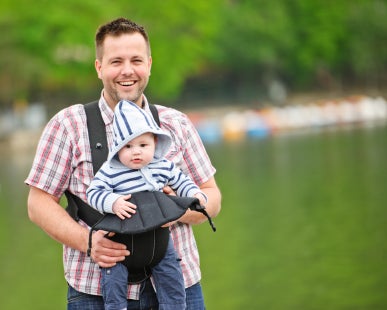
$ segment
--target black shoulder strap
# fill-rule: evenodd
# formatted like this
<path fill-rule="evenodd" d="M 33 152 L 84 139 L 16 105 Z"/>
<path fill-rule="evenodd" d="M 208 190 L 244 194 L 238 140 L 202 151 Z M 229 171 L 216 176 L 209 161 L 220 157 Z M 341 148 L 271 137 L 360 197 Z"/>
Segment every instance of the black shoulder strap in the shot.
<path fill-rule="evenodd" d="M 108 156 L 108 147 L 105 124 L 104 122 L 99 108 L 98 101 L 94 101 L 84 105 L 86 116 L 92 160 L 94 174 L 96 173 Z M 90 226 L 91 226 L 101 218 L 101 214 L 90 206 L 77 196 L 67 191 L 65 193 L 68 204 L 66 210 L 77 222 L 80 218 Z"/>
<path fill-rule="evenodd" d="M 151 104 L 149 104 L 149 107 L 151 112 L 154 119 L 160 128 L 161 124 L 160 126 L 160 120 L 159 116 L 158 111 L 155 105 Z"/>
<path fill-rule="evenodd" d="M 93 169 L 94 175 L 106 160 L 108 156 L 108 144 L 107 140 L 105 124 L 103 120 L 102 115 L 99 108 L 98 101 L 96 101 L 84 105 L 87 120 L 87 124 L 92 157 Z"/>
<path fill-rule="evenodd" d="M 93 169 L 94 175 L 106 160 L 108 156 L 108 147 L 105 124 L 102 117 L 101 112 L 99 108 L 98 101 L 94 101 L 84 105 L 87 119 L 87 124 L 92 157 Z M 65 192 L 68 204 L 67 211 L 77 222 L 80 218 L 91 227 L 101 218 L 101 214 L 86 203 L 81 199 L 68 191 Z M 157 109 L 154 105 L 150 104 L 149 105 L 152 115 L 159 126 L 161 126 Z"/>

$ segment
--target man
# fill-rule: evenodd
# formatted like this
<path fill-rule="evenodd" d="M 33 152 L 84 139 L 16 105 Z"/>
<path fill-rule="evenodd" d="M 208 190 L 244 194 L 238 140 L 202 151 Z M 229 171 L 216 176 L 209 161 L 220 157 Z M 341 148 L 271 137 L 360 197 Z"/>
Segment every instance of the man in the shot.
<path fill-rule="evenodd" d="M 60 198 L 66 190 L 86 201 L 86 190 L 93 177 L 90 148 L 87 131 L 86 118 L 83 105 L 73 105 L 57 113 L 46 126 L 39 143 L 33 165 L 26 182 L 30 187 L 28 199 L 28 213 L 31 220 L 39 226 L 51 237 L 64 245 L 64 261 L 65 277 L 69 285 L 68 296 L 68 309 L 103 309 L 100 285 L 100 267 L 110 267 L 123 260 L 130 253 L 123 244 L 116 243 L 104 237 L 105 232 L 99 231 L 93 234 L 92 246 L 89 258 L 86 254 L 88 249 L 88 227 L 83 221 L 75 222 L 59 204 Z M 126 19 L 120 18 L 104 25 L 99 28 L 96 35 L 96 56 L 95 67 L 104 87 L 98 104 L 105 124 L 109 146 L 112 142 L 112 124 L 114 107 L 121 100 L 132 101 L 142 108 L 149 110 L 148 102 L 143 93 L 147 85 L 151 70 L 152 61 L 148 36 L 142 27 Z M 200 188 L 208 197 L 207 210 L 211 217 L 215 217 L 220 211 L 221 195 L 214 178 L 215 170 L 208 157 L 197 133 L 192 124 L 185 115 L 173 109 L 157 106 L 162 128 L 169 131 L 173 142 L 167 157 L 175 163 L 198 184 Z M 192 211 L 188 211 L 179 221 L 171 226 L 171 235 L 176 250 L 180 257 L 186 287 L 187 309 L 205 309 L 200 283 L 199 257 L 191 225 L 203 223 L 206 219 L 203 215 Z M 128 309 L 149 309 L 157 307 L 157 297 L 148 281 L 142 284 L 130 285 L 128 291 Z"/>

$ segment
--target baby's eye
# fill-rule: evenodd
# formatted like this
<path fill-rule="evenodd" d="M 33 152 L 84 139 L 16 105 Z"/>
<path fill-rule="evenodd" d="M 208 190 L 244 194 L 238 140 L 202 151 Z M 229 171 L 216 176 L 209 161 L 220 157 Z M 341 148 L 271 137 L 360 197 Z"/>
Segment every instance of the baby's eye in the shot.
<path fill-rule="evenodd" d="M 141 147 L 146 147 L 148 145 L 144 143 L 145 144 L 140 144 Z"/>

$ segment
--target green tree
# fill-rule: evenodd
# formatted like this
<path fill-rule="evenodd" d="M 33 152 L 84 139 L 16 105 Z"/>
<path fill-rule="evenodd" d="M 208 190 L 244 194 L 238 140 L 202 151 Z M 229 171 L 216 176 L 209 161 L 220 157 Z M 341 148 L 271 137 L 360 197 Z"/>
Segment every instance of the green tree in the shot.
<path fill-rule="evenodd" d="M 213 49 L 215 37 L 219 32 L 219 7 L 222 7 L 223 0 L 214 0 L 210 1 L 206 0 L 189 1 L 183 0 L 168 0 L 160 2 L 156 2 L 151 0 L 145 0 L 135 13 L 144 23 L 150 35 L 153 61 L 152 70 L 152 76 L 150 80 L 149 90 L 156 97 L 162 100 L 168 100 L 177 98 L 180 94 L 184 86 L 185 81 L 191 76 L 199 74 L 205 69 L 208 50 Z"/>
<path fill-rule="evenodd" d="M 0 27 L 5 30 L 0 45 L 0 103 L 11 102 L 16 99 L 37 100 L 59 93 L 65 93 L 64 100 L 82 100 L 88 93 L 93 100 L 101 87 L 94 69 L 94 34 L 97 26 L 111 19 L 122 16 L 130 18 L 144 25 L 150 34 L 153 60 L 152 75 L 147 93 L 157 102 L 174 101 L 189 88 L 194 95 L 199 86 L 212 91 L 207 93 L 212 95 L 245 93 L 248 88 L 254 96 L 271 81 L 277 79 L 284 81 L 289 87 L 303 90 L 313 87 L 331 87 L 347 81 L 381 86 L 387 79 L 387 46 L 383 44 L 387 28 L 387 0 L 358 0 L 354 1 L 338 0 L 278 0 L 274 1 L 258 0 L 200 0 L 188 2 L 184 0 L 144 1 L 116 1 L 109 3 L 99 0 L 69 0 L 61 2 L 44 0 L 29 1 L 25 0 L 2 0 L 0 4 Z"/>
<path fill-rule="evenodd" d="M 107 5 L 105 1 L 86 1 L 70 0 L 60 3 L 53 1 L 37 0 L 33 4 L 27 0 L 21 0 L 17 2 L 5 1 L 1 3 L 0 26 L 9 30 L 5 40 L 2 40 L 0 56 L 1 74 L 1 100 L 30 99 L 39 91 L 52 92 L 67 89 L 82 91 L 99 89 L 100 84 L 96 77 L 94 69 L 94 34 L 98 25 L 116 17 L 125 16 L 145 25 L 151 37 L 154 62 L 152 82 L 149 89 L 155 97 L 163 99 L 175 98 L 179 94 L 187 76 L 198 71 L 202 63 L 203 54 L 216 30 L 212 18 L 207 12 L 215 9 L 220 1 L 211 1 L 201 0 L 190 2 L 181 0 L 156 2 L 148 0 L 131 4 L 126 1 L 115 2 Z"/>
<path fill-rule="evenodd" d="M 347 29 L 346 33 L 347 39 L 344 46 L 342 64 L 344 68 L 345 72 L 350 72 L 363 82 L 376 86 L 380 83 L 379 87 L 384 88 L 382 83 L 387 81 L 387 45 L 385 44 L 387 31 L 387 1 L 383 0 L 375 0 L 371 1 L 363 0 L 359 0 L 349 6 L 346 16 Z"/>

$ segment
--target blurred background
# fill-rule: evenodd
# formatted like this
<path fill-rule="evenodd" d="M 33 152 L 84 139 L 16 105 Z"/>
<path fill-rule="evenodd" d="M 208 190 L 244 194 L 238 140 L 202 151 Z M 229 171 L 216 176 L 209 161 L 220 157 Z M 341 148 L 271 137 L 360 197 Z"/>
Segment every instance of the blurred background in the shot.
<path fill-rule="evenodd" d="M 385 207 L 387 176 L 387 125 L 387 44 L 387 0 L 332 1 L 322 0 L 266 1 L 262 0 L 132 1 L 53 1 L 1 0 L 0 5 L 0 26 L 3 30 L 0 55 L 0 309 L 66 309 L 66 284 L 63 276 L 62 248 L 28 220 L 26 209 L 27 187 L 22 184 L 28 173 L 42 128 L 49 118 L 60 109 L 74 103 L 85 103 L 99 98 L 102 85 L 94 70 L 94 35 L 99 25 L 117 17 L 127 17 L 145 26 L 150 36 L 153 60 L 151 80 L 146 93 L 152 103 L 175 107 L 187 113 L 196 126 L 217 169 L 217 181 L 223 193 L 223 210 L 215 220 L 218 230 L 214 235 L 206 224 L 195 227 L 203 274 L 202 284 L 208 309 L 387 309 L 387 243 L 387 211 Z"/>

